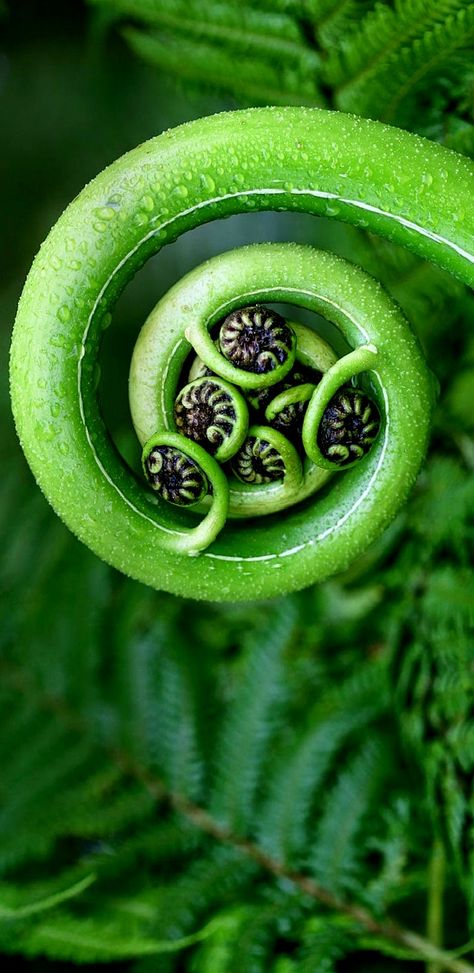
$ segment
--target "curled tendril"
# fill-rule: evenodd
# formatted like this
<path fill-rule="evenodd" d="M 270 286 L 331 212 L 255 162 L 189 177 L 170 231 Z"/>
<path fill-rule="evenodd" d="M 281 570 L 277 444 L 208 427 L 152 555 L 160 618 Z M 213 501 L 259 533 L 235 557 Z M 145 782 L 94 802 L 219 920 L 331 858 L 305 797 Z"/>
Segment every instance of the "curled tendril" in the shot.
<path fill-rule="evenodd" d="M 189 370 L 188 380 L 189 384 L 199 378 L 212 376 L 214 374 L 210 368 L 204 364 L 200 358 L 196 355 L 193 360 L 191 366 Z"/>
<path fill-rule="evenodd" d="M 294 367 L 288 374 L 284 380 L 273 386 L 249 392 L 247 396 L 249 402 L 257 413 L 264 415 L 267 408 L 271 401 L 283 392 L 301 385 L 311 383 L 313 386 L 319 383 L 323 372 L 313 369 L 303 365 L 297 360 Z"/>
<path fill-rule="evenodd" d="M 265 415 L 266 420 L 276 429 L 288 436 L 293 442 L 297 442 L 301 439 L 304 417 L 307 406 L 316 386 L 311 383 L 304 383 L 284 390 L 273 399 L 266 408 Z"/>
<path fill-rule="evenodd" d="M 364 227 L 431 260 L 469 285 L 474 283 L 473 167 L 469 160 L 405 132 L 341 113 L 299 108 L 266 108 L 225 114 L 193 122 L 146 143 L 113 164 L 84 189 L 55 225 L 34 263 L 21 298 L 12 345 L 11 384 L 15 422 L 29 462 L 47 497 L 74 532 L 101 557 L 141 581 L 179 594 L 210 599 L 242 599 L 268 596 L 297 589 L 343 569 L 377 537 L 397 512 L 415 478 L 426 448 L 434 386 L 405 318 L 379 285 L 356 268 L 329 254 L 290 244 L 259 245 L 219 256 L 181 280 L 151 313 L 136 343 L 130 374 L 130 399 L 135 430 L 150 462 L 147 475 L 158 476 L 156 447 L 182 450 L 186 470 L 194 462 L 209 486 L 190 507 L 170 503 L 123 461 L 102 420 L 95 379 L 100 338 L 119 293 L 147 258 L 188 229 L 238 213 L 286 209 L 339 218 Z M 266 422 L 264 437 L 284 457 L 285 477 L 268 483 L 241 483 L 201 445 L 177 431 L 174 409 L 192 353 L 200 357 L 204 367 L 236 388 L 244 398 L 255 391 L 275 389 L 264 407 L 277 409 L 272 420 L 255 413 L 252 420 Z M 303 307 L 330 320 L 351 350 L 341 358 L 315 350 L 312 331 L 295 325 L 289 356 L 265 373 L 235 367 L 214 343 L 221 321 L 243 308 L 278 304 Z M 331 402 L 355 378 L 379 411 L 380 425 L 369 451 L 356 462 L 339 465 L 324 454 L 324 425 Z M 292 442 L 268 424 L 283 411 L 276 399 L 308 384 L 315 385 L 305 411 L 298 454 Z M 285 388 L 277 387 L 300 364 L 323 376 Z M 202 553 L 189 564 L 182 555 Z"/>
<path fill-rule="evenodd" d="M 177 554 L 195 556 L 210 545 L 222 529 L 228 516 L 229 490 L 226 478 L 217 462 L 200 445 L 172 432 L 160 432 L 151 437 L 144 445 L 142 452 L 142 467 L 146 480 L 152 491 L 164 501 L 165 508 L 183 508 L 194 507 L 207 497 L 210 501 L 206 515 L 197 525 L 192 521 L 180 525 L 180 529 L 169 527 L 162 541 L 163 549 L 169 549 Z"/>

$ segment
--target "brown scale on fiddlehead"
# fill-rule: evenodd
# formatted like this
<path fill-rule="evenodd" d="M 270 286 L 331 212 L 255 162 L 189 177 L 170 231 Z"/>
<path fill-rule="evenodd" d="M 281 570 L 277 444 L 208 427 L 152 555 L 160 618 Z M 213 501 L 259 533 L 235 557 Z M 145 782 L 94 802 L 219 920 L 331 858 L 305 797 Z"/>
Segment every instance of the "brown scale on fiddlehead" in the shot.
<path fill-rule="evenodd" d="M 377 407 L 371 398 L 358 389 L 344 387 L 337 392 L 329 402 L 322 417 L 318 433 L 318 447 L 325 458 L 338 465 L 343 466 L 359 460 L 368 452 L 376 437 L 380 426 L 380 417 Z"/>
<path fill-rule="evenodd" d="M 144 460 L 144 469 L 147 480 L 153 490 L 158 493 L 165 500 L 176 505 L 189 506 L 197 503 L 208 493 L 209 487 L 208 481 L 203 472 L 198 465 L 179 449 L 164 445 L 153 447 Z"/>
<path fill-rule="evenodd" d="M 256 436 L 249 436 L 235 457 L 232 462 L 232 470 L 239 480 L 245 483 L 256 484 L 270 483 L 282 479 L 285 474 L 285 464 L 283 458 L 275 447 L 268 441 Z"/>
<path fill-rule="evenodd" d="M 238 390 L 217 376 L 211 378 L 205 377 L 197 379 L 181 389 L 175 401 L 174 414 L 177 432 L 199 444 L 220 462 L 230 459 L 243 443 L 248 429 L 248 410 L 245 400 Z"/>
<path fill-rule="evenodd" d="M 263 417 L 266 408 L 271 401 L 273 399 L 282 392 L 299 385 L 310 383 L 317 385 L 321 378 L 322 373 L 303 364 L 298 360 L 286 377 L 275 385 L 250 392 L 247 397 L 250 403 L 257 413 Z"/>
<path fill-rule="evenodd" d="M 237 309 L 227 316 L 221 326 L 219 334 L 219 344 L 222 354 L 237 368 L 258 374 L 268 373 L 286 361 L 294 344 L 294 332 L 280 315 L 260 305 Z"/>
<path fill-rule="evenodd" d="M 236 413 L 232 400 L 232 396 L 219 385 L 212 381 L 195 382 L 188 386 L 179 393 L 175 403 L 175 421 L 179 432 L 202 445 L 212 454 L 222 445 L 223 441 L 231 435 L 236 419 Z"/>
<path fill-rule="evenodd" d="M 270 425 L 275 429 L 287 436 L 294 444 L 301 448 L 301 434 L 305 411 L 308 403 L 300 401 L 301 402 L 292 403 L 286 406 L 274 419 L 270 420 Z"/>

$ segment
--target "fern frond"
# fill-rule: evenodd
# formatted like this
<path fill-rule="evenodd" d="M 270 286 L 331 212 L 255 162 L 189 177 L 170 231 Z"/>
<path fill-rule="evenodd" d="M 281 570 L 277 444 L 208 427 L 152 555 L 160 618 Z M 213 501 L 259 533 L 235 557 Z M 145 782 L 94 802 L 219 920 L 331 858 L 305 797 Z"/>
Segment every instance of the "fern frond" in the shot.
<path fill-rule="evenodd" d="M 320 46 L 330 54 L 333 49 L 342 43 L 346 43 L 350 34 L 358 28 L 363 18 L 374 6 L 374 0 L 332 0 L 331 3 L 322 3 L 317 5 L 318 9 L 313 12 L 316 33 Z"/>
<path fill-rule="evenodd" d="M 358 838 L 365 816 L 370 810 L 374 796 L 382 785 L 387 773 L 387 752 L 378 739 L 372 739 L 365 744 L 341 773 L 335 785 L 325 796 L 323 814 L 317 826 L 309 851 L 309 867 L 321 885 L 335 893 L 342 893 L 353 887 L 360 864 L 360 853 Z"/>
<path fill-rule="evenodd" d="M 126 22 L 123 33 L 135 52 L 161 69 L 208 87 L 216 87 L 246 99 L 284 103 L 289 99 L 296 103 L 300 99 L 309 104 L 322 104 L 315 80 L 319 69 L 319 55 L 307 42 L 297 19 L 289 13 L 237 3 L 233 0 L 220 0 L 210 3 L 199 0 L 91 0 L 102 11 L 108 11 L 113 19 Z"/>
<path fill-rule="evenodd" d="M 212 812 L 218 820 L 222 820 L 237 831 L 251 818 L 263 763 L 267 756 L 268 743 L 278 718 L 282 718 L 282 704 L 285 698 L 285 670 L 283 664 L 283 654 L 288 648 L 295 623 L 294 606 L 290 600 L 285 600 L 271 608 L 266 627 L 256 631 L 245 640 L 245 673 L 235 699 L 228 710 L 215 758 L 216 774 L 211 805 Z M 245 752 L 245 765 L 241 760 Z"/>
<path fill-rule="evenodd" d="M 258 831 L 262 847 L 283 862 L 295 860 L 302 855 L 309 839 L 308 824 L 315 797 L 323 791 L 328 773 L 334 765 L 348 736 L 356 732 L 361 732 L 386 708 L 385 673 L 381 667 L 371 663 L 355 676 L 350 677 L 338 690 L 331 701 L 331 695 L 319 706 L 327 715 L 320 714 L 315 726 L 307 730 L 280 755 L 268 782 L 268 800 L 259 812 Z"/>
<path fill-rule="evenodd" d="M 220 0 L 204 5 L 202 0 L 113 0 L 94 0 L 95 4 L 112 10 L 118 18 L 128 18 L 156 28 L 161 28 L 167 32 L 182 34 L 233 49 L 238 54 L 255 52 L 259 56 L 269 56 L 279 59 L 302 60 L 310 66 L 318 67 L 319 59 L 314 51 L 306 45 L 297 21 L 290 16 L 270 10 L 263 12 L 257 8 Z"/>
<path fill-rule="evenodd" d="M 314 916 L 306 922 L 298 955 L 297 973 L 312 973 L 316 971 L 323 973 L 336 973 L 337 968 L 336 964 L 355 947 L 357 927 L 352 920 Z"/>
<path fill-rule="evenodd" d="M 340 52 L 335 52 L 328 62 L 327 79 L 335 88 L 335 102 L 340 109 L 392 121 L 399 104 L 424 77 L 444 63 L 449 63 L 454 51 L 472 46 L 474 27 L 474 5 L 460 0 L 446 0 L 431 2 L 424 0 L 399 0 L 394 9 L 386 6 L 379 6 L 365 18 L 359 31 L 351 36 Z"/>
<path fill-rule="evenodd" d="M 448 131 L 444 138 L 445 143 L 447 147 L 474 159 L 474 125 L 467 122 L 461 121 L 458 127 Z"/>
<path fill-rule="evenodd" d="M 126 747 L 129 754 L 139 756 L 141 762 L 151 768 L 158 768 L 172 790 L 197 797 L 202 786 L 204 769 L 200 734 L 200 722 L 203 716 L 199 693 L 201 682 L 194 646 L 182 638 L 173 615 L 162 612 L 149 626 L 146 632 L 137 634 L 136 630 L 123 636 L 123 630 L 118 622 L 122 635 L 119 642 L 119 652 L 114 694 L 120 701 L 120 720 L 114 737 L 117 747 Z"/>
<path fill-rule="evenodd" d="M 193 973 L 239 973 L 243 970 L 253 973 L 266 973 L 271 955 L 275 948 L 275 940 L 277 933 L 278 914 L 283 915 L 284 905 L 277 906 L 270 904 L 257 905 L 253 903 L 219 913 L 222 924 L 218 932 L 197 951 L 193 964 Z"/>
<path fill-rule="evenodd" d="M 239 55 L 238 66 L 231 52 L 203 41 L 198 44 L 186 38 L 179 38 L 172 34 L 158 34 L 154 32 L 145 32 L 132 28 L 125 28 L 123 34 L 133 50 L 147 61 L 164 71 L 207 88 L 216 88 L 230 93 L 251 102 L 277 104 L 293 104 L 322 105 L 322 100 L 311 71 L 300 61 L 293 65 L 283 66 L 262 59 L 258 61 L 243 54 Z"/>
<path fill-rule="evenodd" d="M 27 904 L 13 906 L 7 905 L 2 901 L 2 893 L 0 885 L 0 921 L 16 919 L 22 919 L 53 908 L 81 894 L 95 882 L 96 878 L 95 874 L 90 874 L 76 882 L 72 886 Z M 11 897 L 11 885 L 7 890 Z"/>

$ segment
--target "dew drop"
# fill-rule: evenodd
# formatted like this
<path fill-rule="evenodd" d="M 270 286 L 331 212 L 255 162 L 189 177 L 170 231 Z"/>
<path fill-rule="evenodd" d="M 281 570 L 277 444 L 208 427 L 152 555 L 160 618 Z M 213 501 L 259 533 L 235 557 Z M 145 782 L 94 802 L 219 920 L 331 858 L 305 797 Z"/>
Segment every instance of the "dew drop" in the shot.
<path fill-rule="evenodd" d="M 50 442 L 55 438 L 56 434 L 56 430 L 55 426 L 51 423 L 41 423 L 37 422 L 35 426 L 35 435 L 38 441 L 43 442 Z"/>
<path fill-rule="evenodd" d="M 110 206 L 106 206 L 95 209 L 95 214 L 100 220 L 109 221 L 111 220 L 116 216 L 116 209 Z"/>
<path fill-rule="evenodd" d="M 424 185 L 429 186 L 433 183 L 433 177 L 431 173 L 427 172 L 425 172 L 422 177 L 422 181 Z"/>
<path fill-rule="evenodd" d="M 57 318 L 63 323 L 69 322 L 70 316 L 70 311 L 68 305 L 63 305 L 58 308 L 57 314 Z"/>
<path fill-rule="evenodd" d="M 153 212 L 155 204 L 153 197 L 150 195 L 144 195 L 141 200 L 141 206 L 148 212 Z"/>
<path fill-rule="evenodd" d="M 52 335 L 50 339 L 50 344 L 55 347 L 63 348 L 67 348 L 67 339 L 65 335 L 59 332 L 59 333 Z"/>
<path fill-rule="evenodd" d="M 216 187 L 215 183 L 213 179 L 210 175 L 206 174 L 202 174 L 200 178 L 201 183 L 204 189 L 212 193 L 215 191 Z"/>

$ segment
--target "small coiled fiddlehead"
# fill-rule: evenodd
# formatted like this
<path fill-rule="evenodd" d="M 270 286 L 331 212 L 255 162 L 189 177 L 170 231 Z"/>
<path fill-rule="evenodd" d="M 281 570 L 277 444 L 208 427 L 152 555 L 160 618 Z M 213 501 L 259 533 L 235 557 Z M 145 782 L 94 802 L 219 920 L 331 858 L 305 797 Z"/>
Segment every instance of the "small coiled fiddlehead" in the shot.
<path fill-rule="evenodd" d="M 380 425 L 378 409 L 373 401 L 359 389 L 343 388 L 329 402 L 321 418 L 317 439 L 318 448 L 324 457 L 340 466 L 346 466 L 361 459 L 369 450 L 376 438 Z"/>
<path fill-rule="evenodd" d="M 181 389 L 175 401 L 174 416 L 177 429 L 186 437 L 199 443 L 220 461 L 228 460 L 242 444 L 248 428 L 248 411 L 244 400 L 238 391 L 218 377 L 213 376 L 197 379 Z"/>
<path fill-rule="evenodd" d="M 95 393 L 96 360 L 101 331 L 122 288 L 148 257 L 183 232 L 211 219 L 271 208 L 310 212 L 345 219 L 408 247 L 472 285 L 474 279 L 472 193 L 474 177 L 469 161 L 424 140 L 373 122 L 323 110 L 254 109 L 202 119 L 165 134 L 129 153 L 98 176 L 69 207 L 51 232 L 33 266 L 20 303 L 12 346 L 11 373 L 13 407 L 19 435 L 34 473 L 54 507 L 81 539 L 120 570 L 156 587 L 195 597 L 233 599 L 268 596 L 301 587 L 343 569 L 376 537 L 399 509 L 416 475 L 426 447 L 433 388 L 416 342 L 400 312 L 374 280 L 335 256 L 289 245 L 244 249 L 215 259 L 207 275 L 193 272 L 167 295 L 167 327 L 160 335 L 153 329 L 153 312 L 138 341 L 131 372 L 134 421 L 141 443 L 180 448 L 200 469 L 208 484 L 207 496 L 189 510 L 167 502 L 128 470 L 106 432 Z M 191 346 L 210 371 L 246 394 L 281 381 L 293 369 L 299 348 L 302 363 L 323 372 L 305 409 L 302 430 L 304 455 L 301 478 L 258 485 L 233 482 L 224 468 L 205 448 L 175 431 L 174 404 Z M 212 329 L 228 315 L 244 307 L 276 303 L 299 305 L 328 317 L 339 329 L 353 351 L 322 368 L 304 359 L 304 339 L 298 337 L 286 361 L 262 375 L 237 369 L 216 347 Z M 368 454 L 343 471 L 321 452 L 318 430 L 326 408 L 342 387 L 356 380 L 377 406 L 381 427 Z M 205 289 L 210 280 L 219 283 L 219 294 Z M 203 552 L 189 562 L 183 554 Z"/>
<path fill-rule="evenodd" d="M 257 305 L 236 310 L 227 316 L 219 330 L 219 346 L 222 354 L 239 369 L 261 375 L 275 370 L 294 359 L 292 352 L 295 336 L 291 328 L 280 315 L 262 306 Z"/>
<path fill-rule="evenodd" d="M 197 464 L 180 449 L 166 445 L 153 445 L 144 452 L 143 460 L 145 476 L 151 487 L 158 492 L 166 500 L 179 506 L 187 506 L 195 504 L 204 498 L 208 492 L 208 483 L 204 473 Z"/>

